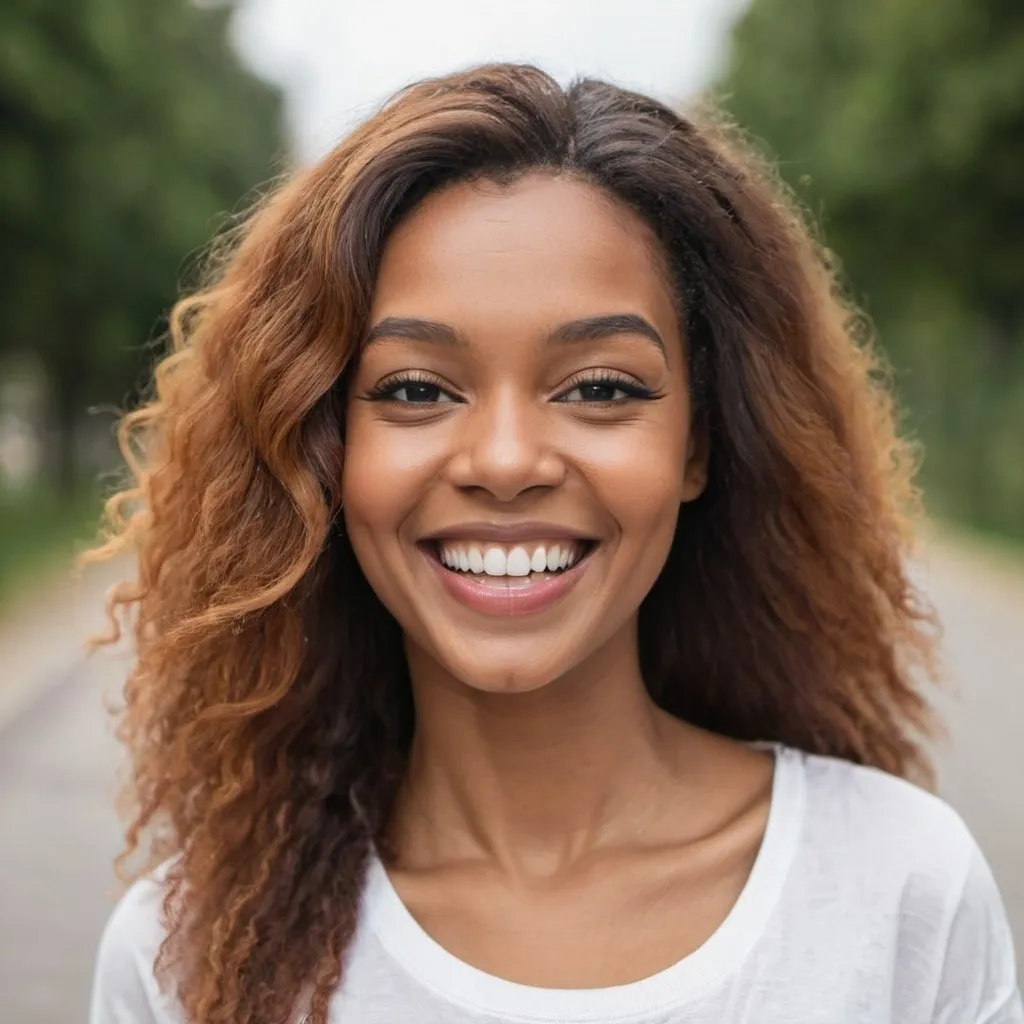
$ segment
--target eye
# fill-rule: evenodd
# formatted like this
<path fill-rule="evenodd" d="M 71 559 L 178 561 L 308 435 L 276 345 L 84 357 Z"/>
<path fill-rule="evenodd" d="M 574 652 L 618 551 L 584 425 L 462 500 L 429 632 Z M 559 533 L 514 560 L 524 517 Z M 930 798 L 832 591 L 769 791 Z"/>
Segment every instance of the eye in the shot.
<path fill-rule="evenodd" d="M 622 402 L 634 399 L 647 399 L 653 397 L 653 392 L 632 380 L 608 374 L 600 374 L 578 381 L 567 390 L 562 392 L 556 400 L 565 403 L 581 403 L 604 404 Z"/>
<path fill-rule="evenodd" d="M 564 396 L 562 400 L 568 402 L 606 402 L 619 400 L 630 397 L 626 391 L 610 383 L 586 383 L 574 388 Z"/>
<path fill-rule="evenodd" d="M 416 376 L 395 377 L 384 381 L 373 389 L 369 396 L 372 400 L 390 402 L 407 405 L 429 405 L 445 403 L 452 403 L 460 401 L 438 383 Z"/>
<path fill-rule="evenodd" d="M 420 383 L 407 383 L 393 390 L 390 396 L 394 401 L 413 404 L 429 404 L 441 402 L 454 402 L 453 397 L 449 395 L 437 385 Z"/>

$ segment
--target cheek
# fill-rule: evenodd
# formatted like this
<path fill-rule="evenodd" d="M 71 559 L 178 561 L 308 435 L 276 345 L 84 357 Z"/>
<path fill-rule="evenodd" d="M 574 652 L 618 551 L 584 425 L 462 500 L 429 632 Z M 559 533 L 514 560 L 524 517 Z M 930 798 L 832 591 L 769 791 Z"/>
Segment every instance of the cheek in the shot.
<path fill-rule="evenodd" d="M 429 488 L 435 475 L 433 461 L 418 451 L 414 432 L 383 424 L 353 422 L 347 431 L 342 483 L 343 516 L 347 534 L 357 560 L 371 587 L 393 615 L 400 615 L 403 605 L 401 580 L 406 559 L 399 546 L 400 530 Z"/>
<path fill-rule="evenodd" d="M 642 542 L 646 535 L 661 528 L 673 528 L 684 493 L 687 435 L 666 417 L 667 422 L 649 422 L 628 430 L 610 430 L 597 445 L 592 437 L 586 448 L 580 447 L 578 457 L 584 476 L 591 481 L 604 505 L 630 540 Z"/>
<path fill-rule="evenodd" d="M 391 535 L 422 498 L 438 469 L 438 442 L 422 435 L 431 433 L 429 428 L 405 429 L 400 426 L 375 422 L 365 416 L 351 416 L 346 434 L 342 490 L 347 522 L 376 531 L 388 531 Z"/>
<path fill-rule="evenodd" d="M 661 439 L 661 443 L 654 441 L 649 444 L 639 445 L 616 468 L 614 493 L 609 499 L 624 527 L 648 523 L 663 517 L 666 512 L 675 515 L 681 500 L 683 481 L 682 455 Z M 610 482 L 612 467 L 607 467 L 605 474 Z"/>
<path fill-rule="evenodd" d="M 401 528 L 429 487 L 434 475 L 432 465 L 422 452 L 417 453 L 414 432 L 395 428 L 366 418 L 353 416 L 347 424 L 342 483 L 343 514 L 346 533 L 360 567 L 371 587 L 388 610 L 400 621 L 406 621 L 409 614 L 407 588 L 401 582 L 405 575 L 405 556 L 398 545 Z"/>
<path fill-rule="evenodd" d="M 662 435 L 660 445 L 654 442 L 636 447 L 613 479 L 608 472 L 603 477 L 605 488 L 600 498 L 617 522 L 618 538 L 610 553 L 608 588 L 612 607 L 622 616 L 633 615 L 650 592 L 665 566 L 675 537 L 681 503 L 682 483 L 682 456 Z"/>

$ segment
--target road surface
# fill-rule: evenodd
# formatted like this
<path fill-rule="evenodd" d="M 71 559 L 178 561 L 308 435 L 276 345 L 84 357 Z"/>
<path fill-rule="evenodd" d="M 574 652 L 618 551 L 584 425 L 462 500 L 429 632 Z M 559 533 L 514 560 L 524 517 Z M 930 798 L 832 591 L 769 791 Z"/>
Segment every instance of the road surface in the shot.
<path fill-rule="evenodd" d="M 83 589 L 74 622 L 43 605 L 31 621 L 0 631 L 0 685 L 15 688 L 31 664 L 46 675 L 41 695 L 7 700 L 6 726 L 0 726 L 0 1021 L 16 1024 L 53 1024 L 84 1020 L 96 943 L 117 887 L 110 865 L 121 838 L 112 803 L 119 754 L 102 711 L 102 694 L 115 693 L 126 668 L 125 656 L 98 656 L 86 665 L 75 664 L 75 642 L 85 622 L 95 620 L 96 589 Z M 1024 815 L 1024 571 L 1003 567 L 964 549 L 945 546 L 933 550 L 928 571 L 929 588 L 946 621 L 948 658 L 960 696 L 942 699 L 951 727 L 952 743 L 940 753 L 942 794 L 963 814 L 989 858 L 1004 895 L 1018 941 L 1018 961 L 1024 965 Z"/>

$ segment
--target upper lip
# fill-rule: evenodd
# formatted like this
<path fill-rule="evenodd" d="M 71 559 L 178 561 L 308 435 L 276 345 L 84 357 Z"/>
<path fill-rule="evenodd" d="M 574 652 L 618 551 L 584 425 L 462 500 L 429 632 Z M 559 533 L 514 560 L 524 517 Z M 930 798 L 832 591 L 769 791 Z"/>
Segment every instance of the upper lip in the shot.
<path fill-rule="evenodd" d="M 426 542 L 432 542 L 446 540 L 488 540 L 500 543 L 513 543 L 517 541 L 571 539 L 590 542 L 596 540 L 593 535 L 573 527 L 552 523 L 536 521 L 525 521 L 508 524 L 490 522 L 472 522 L 462 523 L 430 532 L 421 539 Z"/>

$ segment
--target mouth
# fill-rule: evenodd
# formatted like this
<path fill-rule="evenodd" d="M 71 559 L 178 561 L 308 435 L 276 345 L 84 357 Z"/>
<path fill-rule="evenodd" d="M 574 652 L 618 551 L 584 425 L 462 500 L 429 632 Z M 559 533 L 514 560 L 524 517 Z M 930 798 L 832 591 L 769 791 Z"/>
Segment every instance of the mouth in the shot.
<path fill-rule="evenodd" d="M 497 585 L 536 582 L 562 573 L 580 563 L 589 553 L 596 543 L 570 538 L 558 540 L 505 544 L 483 541 L 433 541 L 434 555 L 444 568 L 451 572 L 477 577 L 477 582 Z"/>
<path fill-rule="evenodd" d="M 563 536 L 508 543 L 482 539 L 448 537 L 421 542 L 420 546 L 449 594 L 474 610 L 490 614 L 508 615 L 529 613 L 546 608 L 567 593 L 582 576 L 599 544 L 594 540 Z"/>

